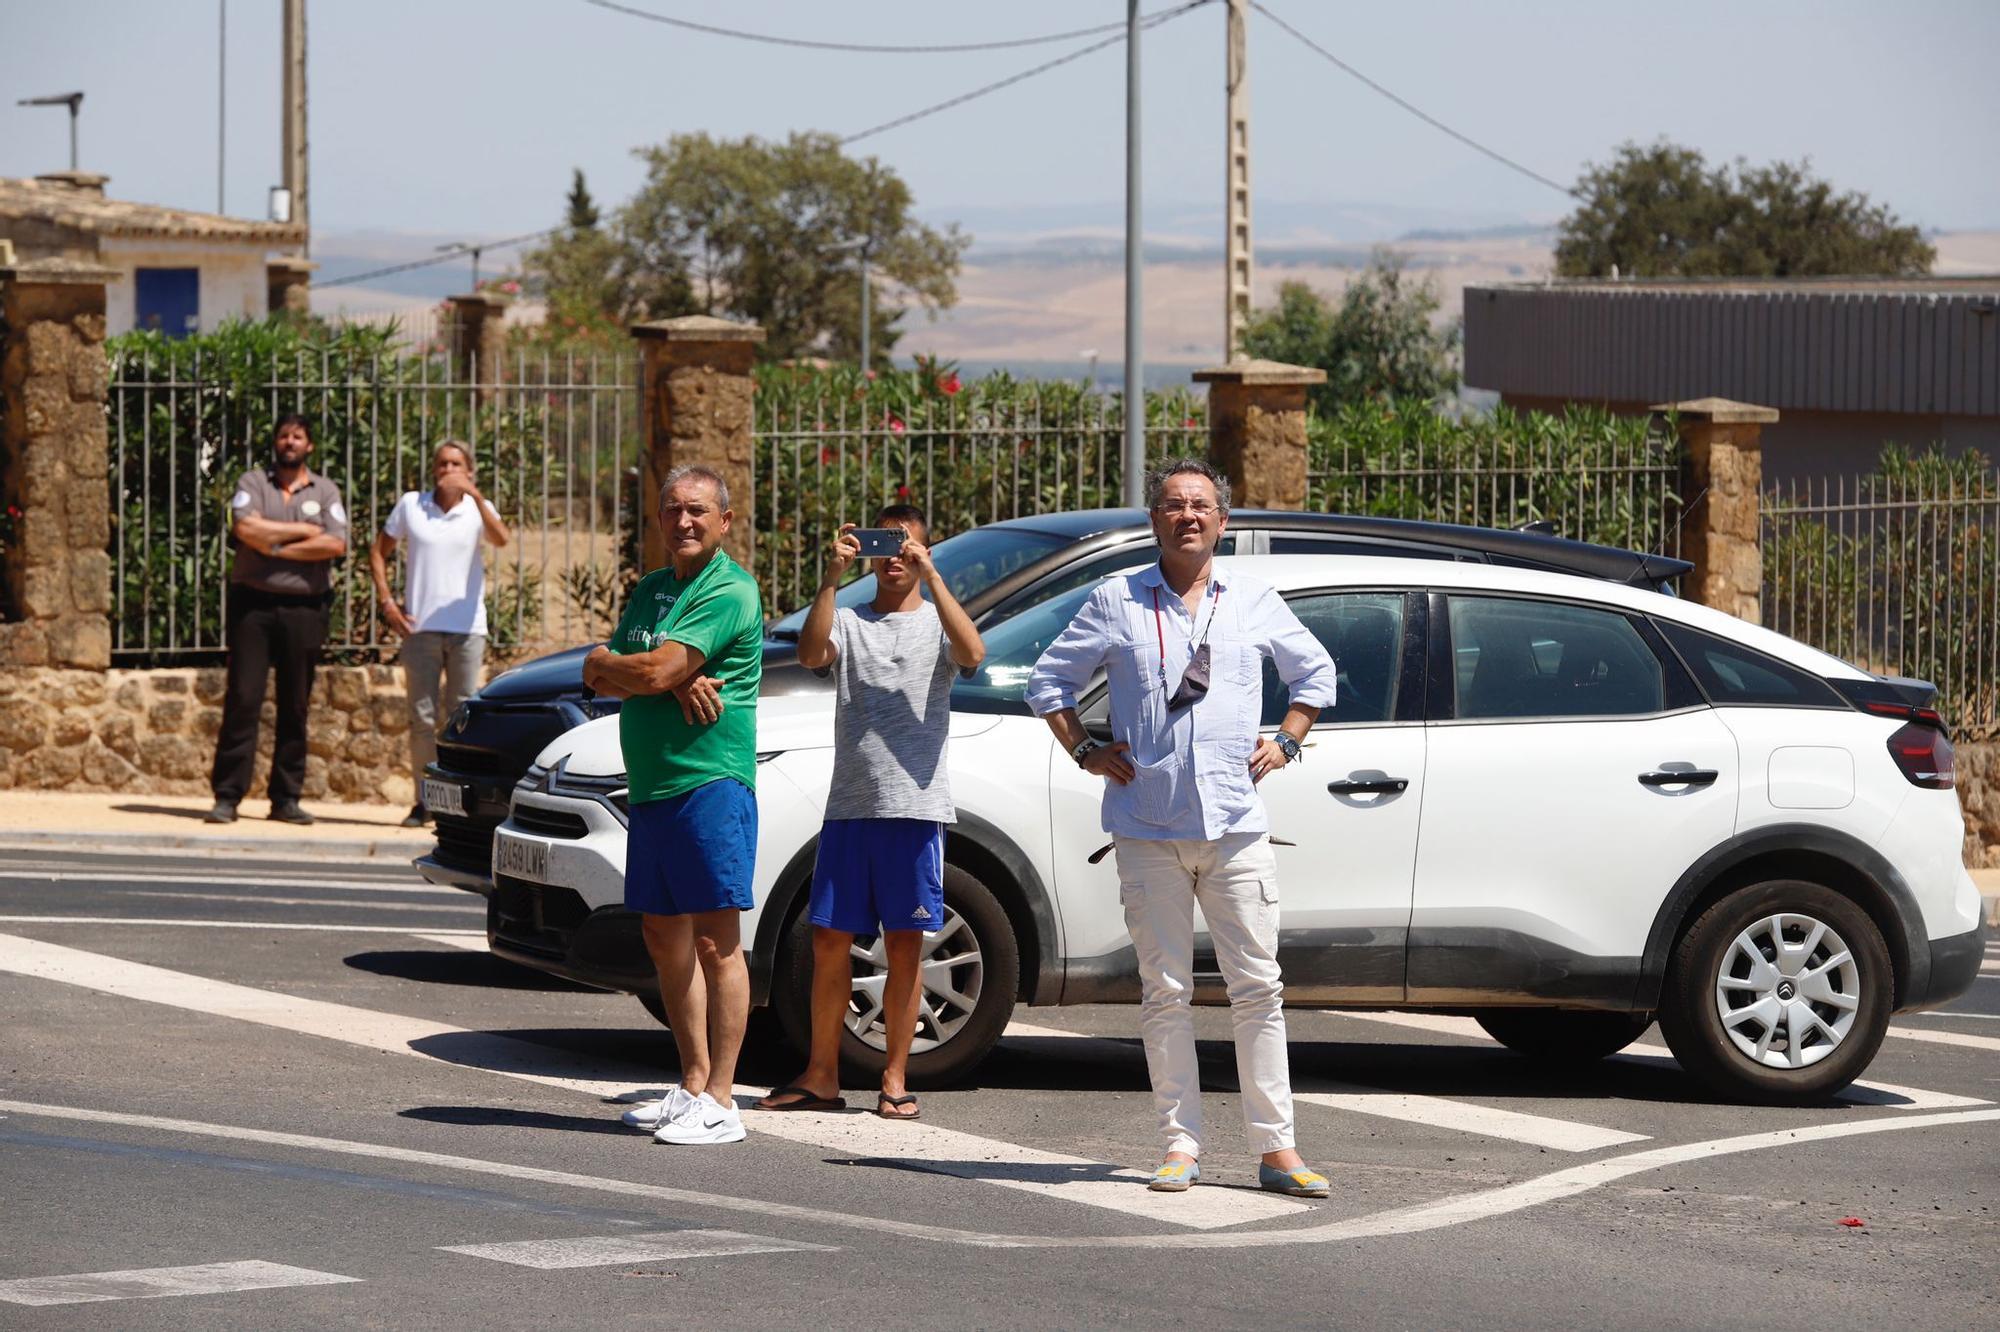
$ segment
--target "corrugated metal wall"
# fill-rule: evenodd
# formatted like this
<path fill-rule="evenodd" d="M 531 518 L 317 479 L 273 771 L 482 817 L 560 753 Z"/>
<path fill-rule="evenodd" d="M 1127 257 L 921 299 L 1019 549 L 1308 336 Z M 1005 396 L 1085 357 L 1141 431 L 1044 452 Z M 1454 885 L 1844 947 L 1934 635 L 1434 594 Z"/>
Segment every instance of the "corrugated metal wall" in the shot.
<path fill-rule="evenodd" d="M 1468 287 L 1465 292 L 1465 380 L 1474 387 L 1521 395 L 1588 402 L 1655 403 L 1714 395 L 1783 409 L 2000 416 L 2000 282 L 1991 291 L 1929 292 L 1798 289 L 1786 291 L 1583 287 Z"/>

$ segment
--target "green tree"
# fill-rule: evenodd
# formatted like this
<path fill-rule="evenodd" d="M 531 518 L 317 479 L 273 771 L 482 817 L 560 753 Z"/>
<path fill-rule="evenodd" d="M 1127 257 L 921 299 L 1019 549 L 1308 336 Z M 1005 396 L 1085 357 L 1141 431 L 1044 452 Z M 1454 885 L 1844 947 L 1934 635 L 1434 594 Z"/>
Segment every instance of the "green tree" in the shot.
<path fill-rule="evenodd" d="M 1242 333 L 1240 349 L 1250 356 L 1326 370 L 1328 383 L 1309 391 L 1314 408 L 1325 414 L 1356 401 L 1401 399 L 1431 402 L 1452 394 L 1459 384 L 1458 353 L 1460 330 L 1456 320 L 1440 325 L 1434 320 L 1441 304 L 1433 281 L 1412 279 L 1402 255 L 1378 250 L 1368 267 L 1347 286 L 1336 304 L 1303 282 L 1283 282 L 1276 307 L 1253 312 Z"/>
<path fill-rule="evenodd" d="M 932 312 L 956 302 L 955 277 L 969 239 L 952 226 L 940 232 L 913 219 L 908 185 L 876 160 L 846 157 L 832 135 L 799 132 L 780 144 L 752 137 L 731 141 L 700 134 L 677 135 L 662 145 L 637 150 L 648 169 L 645 185 L 617 216 L 620 291 L 626 313 L 651 318 L 698 312 L 755 321 L 767 331 L 763 355 L 775 359 L 817 354 L 852 360 L 858 353 L 859 290 L 857 242 L 867 242 L 872 283 L 886 278 L 919 307 Z M 886 366 L 903 311 L 882 301 L 877 285 L 871 318 L 872 358 Z"/>
<path fill-rule="evenodd" d="M 1578 182 L 1579 207 L 1561 223 L 1556 251 L 1557 273 L 1570 276 L 1692 277 L 1916 276 L 1929 272 L 1936 255 L 1917 226 L 1903 224 L 1888 208 L 1857 192 L 1837 193 L 1832 185 L 1811 175 L 1810 161 L 1753 167 L 1739 159 L 1732 167 L 1710 167 L 1699 151 L 1663 141 L 1650 145 L 1624 144 L 1610 163 L 1588 167 Z"/>
<path fill-rule="evenodd" d="M 522 258 L 523 281 L 529 292 L 545 300 L 548 307 L 547 325 L 557 329 L 615 323 L 622 313 L 623 298 L 617 271 L 621 252 L 617 240 L 600 225 L 598 210 L 580 169 L 574 169 L 572 188 L 567 197 L 566 223 L 544 245 L 527 251 Z"/>

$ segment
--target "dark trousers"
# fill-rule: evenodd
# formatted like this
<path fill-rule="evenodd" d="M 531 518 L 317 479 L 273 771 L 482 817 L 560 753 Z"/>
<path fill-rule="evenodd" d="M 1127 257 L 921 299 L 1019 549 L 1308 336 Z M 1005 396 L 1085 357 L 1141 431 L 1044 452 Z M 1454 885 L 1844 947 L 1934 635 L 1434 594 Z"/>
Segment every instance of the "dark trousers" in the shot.
<path fill-rule="evenodd" d="M 253 777 L 261 709 L 268 673 L 276 667 L 276 714 L 273 758 L 267 793 L 274 804 L 296 801 L 302 789 L 307 755 L 306 727 L 313 675 L 328 626 L 328 607 L 325 598 L 283 597 L 232 584 L 226 626 L 227 686 L 211 781 L 216 800 L 235 804 L 247 793 Z"/>

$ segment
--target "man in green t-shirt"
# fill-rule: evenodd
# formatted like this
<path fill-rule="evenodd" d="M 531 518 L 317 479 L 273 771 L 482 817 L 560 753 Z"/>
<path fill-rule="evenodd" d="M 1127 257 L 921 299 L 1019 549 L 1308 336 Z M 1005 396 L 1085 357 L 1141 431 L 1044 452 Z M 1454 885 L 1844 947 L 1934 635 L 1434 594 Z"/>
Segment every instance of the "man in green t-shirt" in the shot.
<path fill-rule="evenodd" d="M 624 1121 L 672 1144 L 740 1142 L 745 1132 L 732 1098 L 733 1076 L 749 1008 L 749 976 L 741 941 L 740 912 L 750 908 L 757 832 L 755 711 L 762 664 L 762 607 L 754 579 L 719 548 L 733 518 L 725 480 L 710 468 L 685 464 L 670 471 L 661 490 L 659 517 L 672 563 L 639 581 L 610 644 L 593 649 L 584 662 L 584 683 L 601 695 L 624 699 L 619 732 L 630 787 L 625 902 L 639 914 L 680 1058 L 682 1082 L 664 1098 L 627 1111 Z"/>

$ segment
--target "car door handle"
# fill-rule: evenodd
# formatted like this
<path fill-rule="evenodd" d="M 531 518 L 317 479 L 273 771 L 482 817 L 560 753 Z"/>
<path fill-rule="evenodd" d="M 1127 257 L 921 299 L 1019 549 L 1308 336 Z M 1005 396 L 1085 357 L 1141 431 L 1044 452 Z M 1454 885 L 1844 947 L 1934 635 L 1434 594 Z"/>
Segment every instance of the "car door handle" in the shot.
<path fill-rule="evenodd" d="M 1654 788 L 1673 785 L 1708 786 L 1717 781 L 1720 773 L 1716 770 L 1704 769 L 1686 769 L 1682 770 L 1655 770 L 1638 774 L 1638 781 L 1642 784 Z"/>
<path fill-rule="evenodd" d="M 1407 790 L 1409 783 L 1407 779 L 1383 777 L 1364 780 L 1338 780 L 1327 783 L 1328 793 L 1336 795 L 1387 794 L 1400 794 Z"/>

